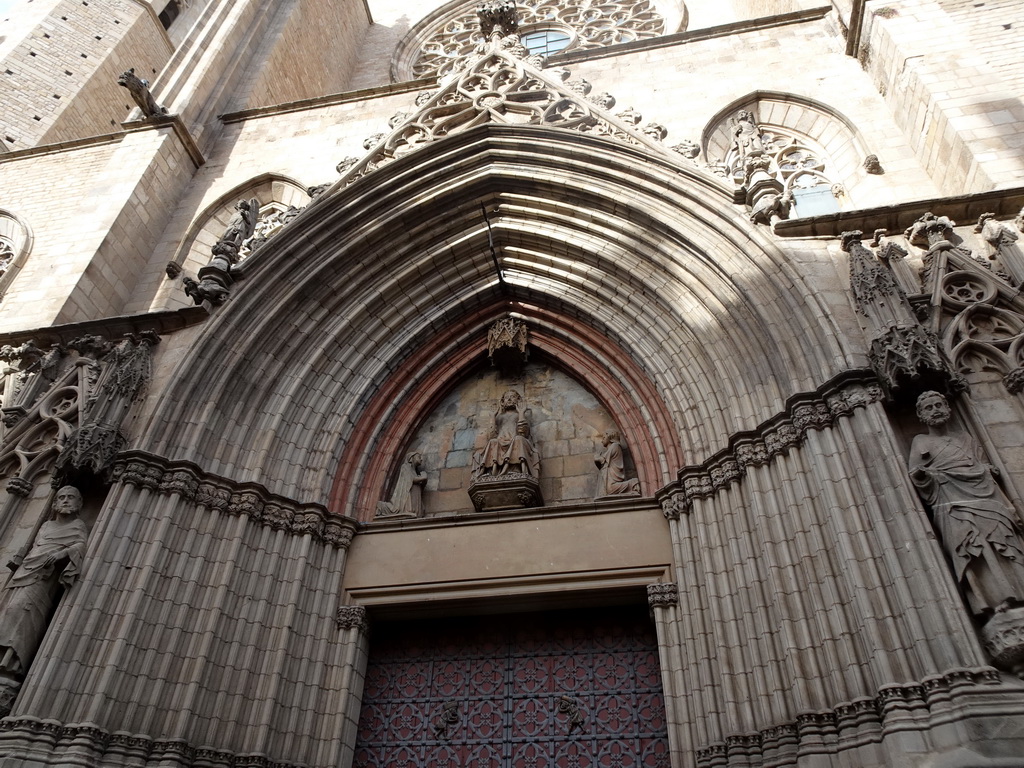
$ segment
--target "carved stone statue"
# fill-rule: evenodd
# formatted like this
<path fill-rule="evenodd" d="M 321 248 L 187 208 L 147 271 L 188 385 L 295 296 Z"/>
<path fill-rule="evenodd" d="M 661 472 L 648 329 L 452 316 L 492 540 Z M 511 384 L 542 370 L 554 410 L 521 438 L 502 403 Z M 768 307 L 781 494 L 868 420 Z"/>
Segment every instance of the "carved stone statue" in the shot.
<path fill-rule="evenodd" d="M 607 430 L 602 437 L 603 450 L 596 452 L 594 460 L 600 472 L 598 492 L 598 497 L 617 495 L 640 495 L 639 481 L 635 478 L 627 478 L 625 469 L 624 452 L 618 431 L 613 430 Z"/>
<path fill-rule="evenodd" d="M 1024 542 L 1020 520 L 1009 501 L 995 482 L 997 470 L 979 457 L 980 448 L 970 435 L 949 433 L 950 406 L 943 394 L 928 390 L 917 399 L 917 415 L 928 427 L 928 433 L 914 437 L 909 460 L 910 476 L 920 495 L 931 510 L 934 523 L 973 613 L 980 617 L 1024 601 Z"/>
<path fill-rule="evenodd" d="M 515 390 L 508 390 L 502 396 L 493 418 L 494 424 L 491 437 L 482 453 L 475 457 L 473 473 L 476 478 L 486 475 L 497 476 L 513 472 L 539 477 L 540 457 L 530 440 L 530 428 L 525 415 L 525 403 L 521 395 Z"/>
<path fill-rule="evenodd" d="M 235 207 L 237 212 L 230 221 L 224 234 L 212 249 L 214 254 L 226 256 L 232 264 L 237 261 L 242 244 L 254 234 L 261 205 L 257 198 L 252 198 L 248 200 L 240 200 Z"/>
<path fill-rule="evenodd" d="M 29 551 L 0 595 L 0 716 L 7 713 L 42 639 L 55 603 L 64 588 L 70 587 L 79 575 L 88 533 L 86 525 L 78 516 L 82 507 L 82 496 L 74 486 L 66 486 L 58 490 L 54 504 L 56 518 L 42 524 Z"/>
<path fill-rule="evenodd" d="M 763 154 L 764 150 L 760 129 L 756 122 L 752 112 L 742 109 L 733 123 L 733 146 L 741 158 L 745 159 L 749 157 Z"/>
<path fill-rule="evenodd" d="M 996 220 L 995 214 L 990 212 L 981 214 L 974 230 L 986 244 L 989 260 L 998 260 L 1001 265 L 1011 276 L 1015 284 L 1024 283 L 1024 255 L 1018 245 L 1019 235 L 1013 228 Z"/>
<path fill-rule="evenodd" d="M 156 103 L 149 89 L 149 82 L 136 76 L 133 67 L 119 75 L 118 84 L 128 90 L 136 104 L 147 118 L 155 117 L 167 114 L 167 109 Z"/>
<path fill-rule="evenodd" d="M 868 154 L 864 160 L 863 167 L 867 173 L 874 175 L 880 175 L 884 174 L 884 170 L 877 155 L 875 154 Z"/>
<path fill-rule="evenodd" d="M 378 502 L 376 513 L 376 517 L 421 517 L 424 511 L 422 493 L 428 478 L 421 470 L 422 456 L 417 451 L 408 455 L 400 471 L 391 500 Z"/>

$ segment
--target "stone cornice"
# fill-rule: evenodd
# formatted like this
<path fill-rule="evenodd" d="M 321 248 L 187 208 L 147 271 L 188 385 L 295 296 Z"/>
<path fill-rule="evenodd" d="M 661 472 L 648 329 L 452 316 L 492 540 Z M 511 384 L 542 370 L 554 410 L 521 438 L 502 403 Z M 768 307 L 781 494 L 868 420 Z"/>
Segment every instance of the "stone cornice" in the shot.
<path fill-rule="evenodd" d="M 168 115 L 142 120 L 122 123 L 122 131 L 49 144 L 37 145 L 0 154 L 0 163 L 12 162 L 29 157 L 63 153 L 87 147 L 119 143 L 129 134 L 170 127 L 177 137 L 197 168 L 204 164 L 205 160 L 198 146 L 178 115 Z"/>
<path fill-rule="evenodd" d="M 768 464 L 776 457 L 803 443 L 808 431 L 824 429 L 833 425 L 838 418 L 851 415 L 855 409 L 882 400 L 884 393 L 874 374 L 866 370 L 853 370 L 836 377 L 813 392 L 797 394 L 788 399 L 786 410 L 764 422 L 754 431 L 737 433 L 730 438 L 728 447 L 717 453 L 701 464 L 685 467 L 678 472 L 678 480 L 660 491 L 657 495 L 666 518 L 675 519 L 692 509 L 694 499 L 709 498 L 743 477 L 748 467 Z"/>
<path fill-rule="evenodd" d="M 78 337 L 94 334 L 103 336 L 108 339 L 116 339 L 128 333 L 140 334 L 146 331 L 152 331 L 162 336 L 204 321 L 210 316 L 205 308 L 197 306 L 165 311 L 107 318 L 0 334 L 0 346 L 5 345 L 17 346 L 31 339 L 41 348 L 56 344 L 64 344 Z"/>
<path fill-rule="evenodd" d="M 141 451 L 134 450 L 121 453 L 113 466 L 112 481 L 148 489 L 161 494 L 176 494 L 193 504 L 233 515 L 245 515 L 254 523 L 295 535 L 310 535 L 327 545 L 338 548 L 347 548 L 355 535 L 357 524 L 353 519 L 331 513 L 321 504 L 300 502 L 272 493 L 259 483 L 239 482 L 205 472 L 195 464 L 185 461 L 174 461 Z"/>
<path fill-rule="evenodd" d="M 777 222 L 773 229 L 775 235 L 781 237 L 813 237 L 817 238 L 838 237 L 845 231 L 860 230 L 868 234 L 878 229 L 884 229 L 893 234 L 901 233 L 926 212 L 935 212 L 959 222 L 975 222 L 982 213 L 993 212 L 998 218 L 1013 217 L 1024 207 L 1024 186 L 970 194 L 913 201 L 873 208 L 850 210 L 815 217 L 797 218 Z"/>
<path fill-rule="evenodd" d="M 186 767 L 196 764 L 229 768 L 303 768 L 302 764 L 274 761 L 261 754 L 243 754 L 206 747 L 196 747 L 181 739 L 156 739 L 143 735 L 109 731 L 92 724 L 78 724 L 66 725 L 54 720 L 24 716 L 5 718 L 0 724 L 0 734 L 25 734 L 28 738 L 51 744 L 58 742 L 75 744 L 92 752 L 96 757 L 87 757 L 80 765 L 103 765 L 109 759 L 111 764 L 136 764 Z"/>

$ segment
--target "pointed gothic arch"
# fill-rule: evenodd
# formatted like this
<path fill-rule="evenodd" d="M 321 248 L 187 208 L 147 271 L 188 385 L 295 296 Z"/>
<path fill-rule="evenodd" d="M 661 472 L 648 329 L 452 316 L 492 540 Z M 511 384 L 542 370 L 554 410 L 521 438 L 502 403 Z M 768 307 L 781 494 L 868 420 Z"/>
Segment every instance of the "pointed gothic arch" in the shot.
<path fill-rule="evenodd" d="M 336 513 L 361 512 L 383 485 L 389 452 L 400 448 L 393 425 L 464 371 L 458 356 L 495 314 L 509 306 L 495 275 L 481 203 L 490 211 L 495 247 L 518 308 L 539 324 L 538 340 L 583 378 L 603 367 L 611 399 L 622 397 L 624 410 L 636 409 L 632 434 L 649 489 L 670 481 L 683 462 L 718 448 L 715 437 L 750 427 L 777 410 L 792 392 L 813 387 L 852 364 L 835 329 L 796 268 L 734 208 L 725 185 L 650 150 L 557 129 L 484 124 L 409 154 L 310 207 L 239 270 L 235 294 L 209 323 L 192 356 L 181 364 L 173 390 L 153 415 L 153 429 L 143 448 L 175 459 L 205 457 L 211 471 L 266 484 L 276 492 L 304 498 L 332 499 Z"/>

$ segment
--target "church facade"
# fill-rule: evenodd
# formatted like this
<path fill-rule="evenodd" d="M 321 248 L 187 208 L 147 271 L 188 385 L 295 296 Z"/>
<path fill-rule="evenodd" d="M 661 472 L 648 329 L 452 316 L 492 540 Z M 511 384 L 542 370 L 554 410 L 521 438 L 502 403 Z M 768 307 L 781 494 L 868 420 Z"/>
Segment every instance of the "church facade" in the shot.
<path fill-rule="evenodd" d="M 1019 58 L 1024 5 L 954 0 L 539 0 L 405 3 L 388 0 L 24 0 L 0 27 L 0 765 L 165 768 L 412 766 L 861 767 L 1024 766 L 1024 67 Z"/>

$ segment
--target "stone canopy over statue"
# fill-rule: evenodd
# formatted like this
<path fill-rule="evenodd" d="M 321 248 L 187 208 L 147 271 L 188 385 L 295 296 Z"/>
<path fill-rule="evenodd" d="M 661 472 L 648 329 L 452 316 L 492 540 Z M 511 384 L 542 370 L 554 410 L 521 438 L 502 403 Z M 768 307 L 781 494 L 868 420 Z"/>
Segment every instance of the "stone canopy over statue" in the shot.
<path fill-rule="evenodd" d="M 492 427 L 486 445 L 473 456 L 472 480 L 468 490 L 477 511 L 539 506 L 543 504 L 539 489 L 540 455 L 531 441 L 531 434 L 525 401 L 520 393 L 509 389 L 501 396 L 496 410 L 491 417 Z"/>
<path fill-rule="evenodd" d="M 54 503 L 55 518 L 42 524 L 29 551 L 0 595 L 0 717 L 8 712 L 45 633 L 53 608 L 63 589 L 69 587 L 77 580 L 83 559 L 88 531 L 85 523 L 78 516 L 82 507 L 82 496 L 75 487 L 66 486 L 58 490 Z"/>

